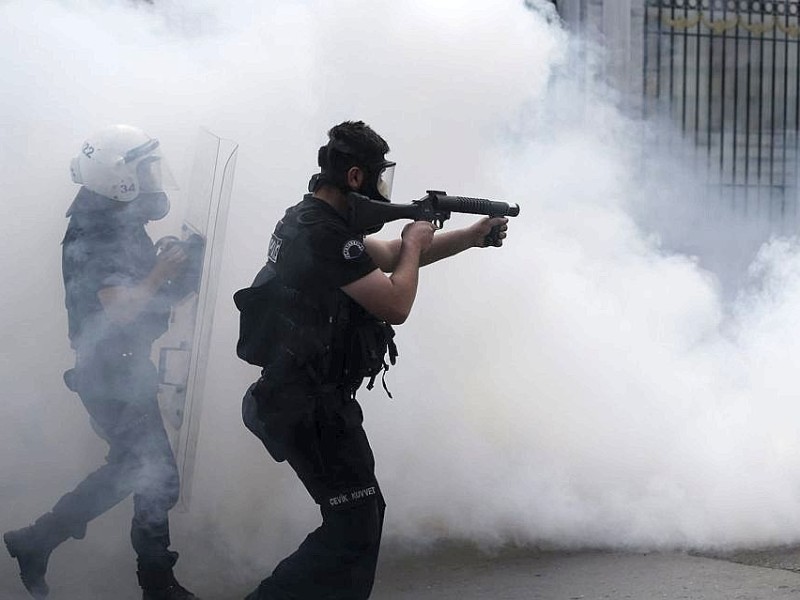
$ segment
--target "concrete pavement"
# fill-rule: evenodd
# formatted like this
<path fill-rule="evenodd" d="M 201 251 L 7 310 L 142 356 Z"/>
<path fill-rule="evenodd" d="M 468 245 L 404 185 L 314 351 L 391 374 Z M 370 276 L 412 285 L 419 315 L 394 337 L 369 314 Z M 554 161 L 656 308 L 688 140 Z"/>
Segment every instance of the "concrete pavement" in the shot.
<path fill-rule="evenodd" d="M 389 548 L 382 554 L 372 600 L 759 600 L 800 599 L 800 548 L 784 548 L 702 556 L 686 553 L 558 552 L 513 548 L 487 555 L 468 546 L 446 545 L 424 553 L 408 554 Z M 84 562 L 78 570 L 64 560 L 56 563 L 49 579 L 52 589 L 49 600 L 136 600 L 141 598 L 130 568 L 110 573 L 107 567 L 99 571 Z M 246 586 L 229 584 L 224 569 L 217 577 L 206 578 L 205 585 L 191 587 L 205 600 L 241 600 L 256 582 Z M 3 553 L 0 586 L 0 600 L 28 600 L 9 557 Z M 131 560 L 121 558 L 113 564 L 128 564 Z M 189 576 L 186 584 L 199 580 Z"/>
<path fill-rule="evenodd" d="M 462 551 L 382 561 L 373 597 L 382 600 L 533 600 L 599 600 L 603 599 L 736 600 L 800 599 L 800 574 L 787 570 L 800 567 L 800 553 L 795 549 L 778 549 L 759 552 L 741 552 L 718 558 L 680 553 L 537 552 L 518 549 L 503 552 L 493 557 Z"/>

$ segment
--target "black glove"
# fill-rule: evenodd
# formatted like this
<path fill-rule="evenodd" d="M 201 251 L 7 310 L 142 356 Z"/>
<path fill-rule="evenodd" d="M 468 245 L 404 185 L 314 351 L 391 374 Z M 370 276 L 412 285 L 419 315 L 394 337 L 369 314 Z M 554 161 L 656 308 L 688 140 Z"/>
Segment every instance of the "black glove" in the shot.
<path fill-rule="evenodd" d="M 202 274 L 205 244 L 205 240 L 201 235 L 192 233 L 187 239 L 182 240 L 169 236 L 161 239 L 156 245 L 163 247 L 174 244 L 182 246 L 187 255 L 187 262 L 183 271 L 162 288 L 162 294 L 172 302 L 176 302 L 193 293 L 198 292 L 202 278 Z"/>

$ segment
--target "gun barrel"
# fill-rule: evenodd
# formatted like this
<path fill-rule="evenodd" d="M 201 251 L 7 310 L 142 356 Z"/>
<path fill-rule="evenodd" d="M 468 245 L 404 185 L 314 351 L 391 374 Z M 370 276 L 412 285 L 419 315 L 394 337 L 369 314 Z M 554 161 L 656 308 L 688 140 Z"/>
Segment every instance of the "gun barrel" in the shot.
<path fill-rule="evenodd" d="M 439 195 L 435 195 L 434 207 L 438 209 L 453 212 L 485 215 L 493 217 L 504 216 L 515 217 L 519 215 L 520 209 L 518 204 L 512 204 L 484 199 L 459 196 Z"/>

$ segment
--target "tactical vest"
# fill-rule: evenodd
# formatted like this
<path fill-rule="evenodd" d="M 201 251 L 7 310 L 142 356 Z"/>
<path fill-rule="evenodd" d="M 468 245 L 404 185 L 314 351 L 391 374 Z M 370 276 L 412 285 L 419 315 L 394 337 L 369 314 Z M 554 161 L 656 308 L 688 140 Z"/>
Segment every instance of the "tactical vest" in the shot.
<path fill-rule="evenodd" d="M 250 286 L 234 293 L 234 301 L 241 314 L 237 354 L 241 359 L 263 368 L 277 381 L 298 376 L 306 376 L 316 383 L 345 384 L 353 395 L 366 377 L 370 378 L 367 388 L 372 389 L 376 377 L 390 368 L 385 359 L 388 352 L 389 363 L 395 364 L 397 354 L 392 327 L 372 316 L 340 290 L 311 285 L 302 290 L 288 286 L 278 264 L 276 245 L 283 252 L 290 252 L 302 228 L 316 223 L 310 210 L 297 206 L 289 209 L 277 226 L 271 239 L 268 260 Z"/>

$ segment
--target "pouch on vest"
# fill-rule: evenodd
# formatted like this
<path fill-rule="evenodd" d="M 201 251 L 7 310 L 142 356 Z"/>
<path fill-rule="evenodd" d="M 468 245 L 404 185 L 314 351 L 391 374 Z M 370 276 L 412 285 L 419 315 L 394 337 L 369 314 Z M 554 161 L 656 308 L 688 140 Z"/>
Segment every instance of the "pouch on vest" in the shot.
<path fill-rule="evenodd" d="M 236 348 L 237 356 L 251 364 L 263 367 L 268 364 L 274 353 L 276 344 L 280 343 L 278 331 L 279 307 L 285 293 L 284 286 L 278 281 L 276 271 L 267 263 L 261 270 L 250 287 L 238 290 L 233 297 L 235 305 L 240 312 L 239 337 Z"/>
<path fill-rule="evenodd" d="M 238 290 L 234 295 L 234 301 L 240 312 L 239 338 L 237 342 L 237 356 L 251 364 L 266 368 L 279 363 L 285 369 L 288 361 L 304 369 L 312 379 L 321 380 L 324 375 L 321 360 L 329 350 L 330 324 L 326 315 L 317 314 L 315 307 L 309 305 L 300 292 L 285 285 L 270 262 L 266 264 L 256 277 L 251 287 Z"/>
<path fill-rule="evenodd" d="M 394 365 L 398 354 L 394 340 L 394 330 L 389 324 L 364 315 L 363 311 L 359 310 L 359 314 L 351 324 L 351 340 L 345 367 L 347 379 L 353 381 L 358 388 L 364 378 L 370 378 L 366 389 L 371 390 L 378 375 L 383 373 L 383 387 L 391 399 L 391 396 L 385 382 L 385 373 L 389 368 L 389 364 Z M 385 362 L 388 353 L 389 363 Z"/>

